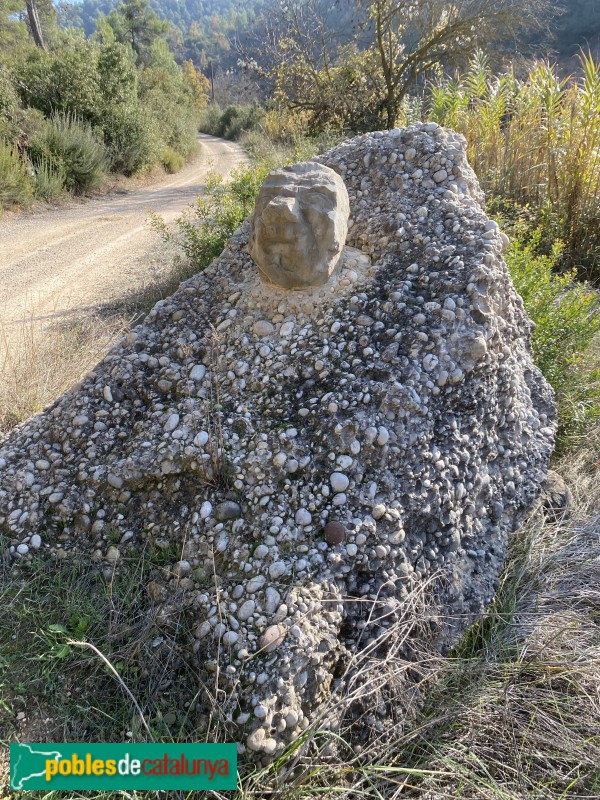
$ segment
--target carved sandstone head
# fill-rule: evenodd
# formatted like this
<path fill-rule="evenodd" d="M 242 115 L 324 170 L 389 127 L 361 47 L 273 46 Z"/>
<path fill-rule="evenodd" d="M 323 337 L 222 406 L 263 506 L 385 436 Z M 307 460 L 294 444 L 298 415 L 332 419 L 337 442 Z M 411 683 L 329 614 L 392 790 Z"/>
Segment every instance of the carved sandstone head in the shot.
<path fill-rule="evenodd" d="M 257 265 L 263 278 L 286 289 L 301 289 L 322 285 L 328 281 L 340 258 L 346 240 L 349 212 L 349 198 L 344 182 L 338 174 L 328 167 L 313 162 L 304 162 L 271 172 L 265 180 L 256 200 L 252 230 L 249 242 L 249 252 Z"/>

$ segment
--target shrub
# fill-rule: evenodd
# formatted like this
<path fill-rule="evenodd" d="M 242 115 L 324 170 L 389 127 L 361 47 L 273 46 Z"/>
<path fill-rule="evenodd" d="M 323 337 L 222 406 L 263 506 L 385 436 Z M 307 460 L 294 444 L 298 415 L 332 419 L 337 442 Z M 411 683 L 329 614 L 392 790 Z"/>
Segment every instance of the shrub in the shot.
<path fill-rule="evenodd" d="M 99 119 L 101 87 L 97 69 L 97 61 L 98 49 L 93 43 L 81 40 L 69 42 L 70 44 L 55 51 L 35 49 L 28 52 L 18 67 L 20 80 L 19 87 L 24 104 L 37 108 L 48 117 L 57 112 L 77 114 L 79 118 L 96 125 Z"/>
<path fill-rule="evenodd" d="M 107 158 L 112 171 L 130 175 L 158 161 L 159 147 L 159 135 L 155 124 L 146 111 L 138 106 L 132 107 L 119 107 L 112 109 L 103 122 L 104 139 L 107 150 Z"/>
<path fill-rule="evenodd" d="M 223 111 L 216 105 L 209 106 L 202 115 L 200 125 L 201 130 L 212 135 L 221 136 L 229 139 L 236 140 L 240 138 L 242 134 L 258 129 L 265 117 L 265 110 L 256 104 L 251 105 L 229 106 Z"/>
<path fill-rule="evenodd" d="M 42 133 L 35 137 L 31 144 L 32 159 L 39 164 L 43 158 L 56 169 L 64 171 L 66 188 L 78 194 L 90 191 L 99 185 L 105 173 L 106 163 L 106 152 L 103 144 L 96 139 L 90 127 L 70 114 L 55 114 L 46 126 Z"/>
<path fill-rule="evenodd" d="M 19 104 L 19 100 L 11 79 L 5 70 L 0 66 L 0 138 L 13 142 L 18 138 L 19 130 L 16 121 L 17 116 L 20 109 Z"/>
<path fill-rule="evenodd" d="M 19 108 L 19 99 L 12 80 L 6 70 L 0 66 L 0 117 L 7 119 L 13 120 Z"/>
<path fill-rule="evenodd" d="M 230 106 L 224 110 L 221 120 L 221 135 L 229 139 L 236 140 L 245 132 L 251 131 L 258 128 L 264 116 L 264 110 L 256 104 L 245 106 Z"/>
<path fill-rule="evenodd" d="M 28 206 L 31 202 L 33 195 L 33 181 L 27 172 L 27 168 L 15 147 L 4 139 L 0 139 L 0 209 L 14 205 Z"/>
<path fill-rule="evenodd" d="M 161 153 L 161 162 L 166 171 L 171 174 L 178 172 L 184 165 L 184 157 L 169 147 L 164 147 Z"/>
<path fill-rule="evenodd" d="M 212 104 L 205 108 L 200 116 L 199 125 L 200 130 L 210 135 L 217 136 L 221 136 L 221 122 L 222 110 L 217 104 Z"/>
<path fill-rule="evenodd" d="M 541 231 L 537 230 L 529 242 L 514 242 L 508 252 L 506 258 L 515 287 L 522 297 L 527 311 L 536 326 L 532 334 L 532 345 L 535 361 L 556 393 L 559 417 L 557 449 L 564 449 L 579 435 L 592 420 L 600 416 L 600 370 L 587 364 L 589 349 L 594 337 L 600 330 L 600 297 L 589 285 L 576 281 L 574 272 L 556 274 L 554 270 L 561 256 L 562 245 L 556 243 L 551 255 L 538 255 Z"/>
<path fill-rule="evenodd" d="M 182 75 L 173 62 L 172 69 L 146 69 L 141 73 L 139 81 L 140 102 L 155 121 L 159 135 L 161 147 L 167 146 L 186 157 L 195 151 L 200 111 L 194 104 L 192 91 L 183 79 Z"/>
<path fill-rule="evenodd" d="M 266 165 L 239 168 L 233 171 L 230 183 L 224 184 L 221 176 L 211 173 L 207 181 L 205 196 L 199 197 L 186 213 L 175 220 L 175 229 L 170 229 L 158 215 L 151 213 L 152 227 L 166 241 L 175 240 L 179 242 L 187 258 L 200 270 L 206 268 L 214 258 L 220 255 L 228 239 L 240 225 L 252 209 L 256 195 L 269 169 Z"/>
<path fill-rule="evenodd" d="M 64 193 L 65 187 L 66 177 L 64 169 L 62 165 L 50 162 L 42 155 L 37 164 L 34 165 L 35 173 L 35 190 L 36 196 L 47 201 L 58 199 Z"/>

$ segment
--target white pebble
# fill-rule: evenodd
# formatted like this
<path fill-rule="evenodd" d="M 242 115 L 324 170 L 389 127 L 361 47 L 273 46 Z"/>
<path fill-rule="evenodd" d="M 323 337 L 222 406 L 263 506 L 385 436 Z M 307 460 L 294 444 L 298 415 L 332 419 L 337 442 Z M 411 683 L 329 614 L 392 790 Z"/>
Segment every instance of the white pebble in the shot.
<path fill-rule="evenodd" d="M 204 501 L 201 506 L 200 511 L 200 518 L 203 520 L 207 519 L 211 515 L 213 507 L 209 501 Z"/>
<path fill-rule="evenodd" d="M 349 484 L 349 478 L 344 474 L 340 472 L 333 472 L 330 477 L 330 483 L 333 490 L 335 493 L 344 492 L 348 488 Z"/>
<path fill-rule="evenodd" d="M 170 432 L 174 430 L 178 427 L 179 421 L 179 414 L 173 412 L 168 418 L 164 426 L 165 432 Z"/>
<path fill-rule="evenodd" d="M 383 446 L 389 441 L 390 437 L 389 431 L 384 427 L 380 426 L 378 430 L 377 441 L 376 439 L 378 445 Z"/>
<path fill-rule="evenodd" d="M 305 508 L 300 508 L 295 515 L 295 520 L 297 524 L 302 526 L 306 526 L 310 525 L 312 521 L 312 517 L 310 513 Z"/>
<path fill-rule="evenodd" d="M 269 576 L 274 580 L 278 579 L 286 573 L 287 569 L 285 562 L 281 561 L 277 561 L 270 565 L 269 570 Z"/>

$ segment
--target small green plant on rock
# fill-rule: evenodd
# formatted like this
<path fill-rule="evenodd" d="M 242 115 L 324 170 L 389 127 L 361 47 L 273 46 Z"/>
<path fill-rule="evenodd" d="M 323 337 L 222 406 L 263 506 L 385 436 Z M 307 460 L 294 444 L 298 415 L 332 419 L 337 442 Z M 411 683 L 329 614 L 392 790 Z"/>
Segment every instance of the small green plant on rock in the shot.
<path fill-rule="evenodd" d="M 187 258 L 200 270 L 206 268 L 214 258 L 220 255 L 228 239 L 241 224 L 252 209 L 256 195 L 268 171 L 268 167 L 260 165 L 252 167 L 242 167 L 233 171 L 231 181 L 225 184 L 222 177 L 213 172 L 208 177 L 204 195 L 198 198 L 188 211 L 176 219 L 174 228 L 170 228 L 159 215 L 151 212 L 151 227 L 166 241 L 175 241 L 180 244 Z"/>

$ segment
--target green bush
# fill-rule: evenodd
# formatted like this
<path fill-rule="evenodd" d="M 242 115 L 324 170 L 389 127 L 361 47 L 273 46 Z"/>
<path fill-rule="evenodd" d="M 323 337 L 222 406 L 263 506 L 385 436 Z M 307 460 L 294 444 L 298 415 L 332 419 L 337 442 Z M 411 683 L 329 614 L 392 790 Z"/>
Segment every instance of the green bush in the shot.
<path fill-rule="evenodd" d="M 185 254 L 198 270 L 202 270 L 208 266 L 213 259 L 220 255 L 228 239 L 241 224 L 253 208 L 255 198 L 269 169 L 266 165 L 239 168 L 233 171 L 230 183 L 224 184 L 221 176 L 212 173 L 207 180 L 205 196 L 199 197 L 186 213 L 175 220 L 175 228 L 171 230 L 157 214 L 151 214 L 153 229 L 158 232 L 165 241 L 175 240 L 179 242 Z"/>
<path fill-rule="evenodd" d="M 161 153 L 161 162 L 166 171 L 171 174 L 178 172 L 184 165 L 184 157 L 169 147 L 164 147 Z"/>
<path fill-rule="evenodd" d="M 34 165 L 35 173 L 35 190 L 36 196 L 47 201 L 51 201 L 59 198 L 64 193 L 66 180 L 65 172 L 63 167 L 47 160 L 45 157 L 41 156 L 38 163 Z"/>
<path fill-rule="evenodd" d="M 221 121 L 221 135 L 226 138 L 236 140 L 245 132 L 251 131 L 258 128 L 265 115 L 264 110 L 259 106 L 254 104 L 245 106 L 229 106 L 223 113 Z"/>
<path fill-rule="evenodd" d="M 589 285 L 575 280 L 575 271 L 558 275 L 555 270 L 561 256 L 562 245 L 556 244 L 551 255 L 539 255 L 539 249 L 542 233 L 538 229 L 527 243 L 517 241 L 511 245 L 506 258 L 515 287 L 523 299 L 526 310 L 536 326 L 532 336 L 532 345 L 535 361 L 556 393 L 559 417 L 557 449 L 564 449 L 581 433 L 592 420 L 600 416 L 600 370 L 589 365 L 589 349 L 595 336 L 600 330 L 600 296 Z"/>
<path fill-rule="evenodd" d="M 230 106 L 223 110 L 218 106 L 214 105 L 210 106 L 203 112 L 200 124 L 201 130 L 212 135 L 219 136 L 234 140 L 239 139 L 243 134 L 258 129 L 265 116 L 265 110 L 256 104 L 250 105 Z"/>
<path fill-rule="evenodd" d="M 97 68 L 97 48 L 92 43 L 82 40 L 72 42 L 56 51 L 36 49 L 30 50 L 18 65 L 19 77 L 19 89 L 24 104 L 38 109 L 47 117 L 58 112 L 77 114 L 79 118 L 95 125 L 99 120 L 100 104 L 99 100 L 101 89 Z"/>
<path fill-rule="evenodd" d="M 35 163 L 40 163 L 43 158 L 56 170 L 62 170 L 65 176 L 65 187 L 77 194 L 88 192 L 99 186 L 105 173 L 106 165 L 106 152 L 103 144 L 96 139 L 90 127 L 72 115 L 59 113 L 54 115 L 41 133 L 33 138 L 30 148 L 32 159 Z"/>
<path fill-rule="evenodd" d="M 33 197 L 33 179 L 28 175 L 26 166 L 15 147 L 4 139 L 0 139 L 0 209 L 14 205 L 29 206 Z"/>
<path fill-rule="evenodd" d="M 198 127 L 199 111 L 194 103 L 192 91 L 185 82 L 181 73 L 174 64 L 170 69 L 146 69 L 141 73 L 139 81 L 140 102 L 156 122 L 162 148 L 167 146 L 186 157 L 195 152 Z"/>
<path fill-rule="evenodd" d="M 15 142 L 19 135 L 19 129 L 16 121 L 20 108 L 18 96 L 11 79 L 6 71 L 0 65 L 0 138 Z"/>
<path fill-rule="evenodd" d="M 199 124 L 200 130 L 210 135 L 217 136 L 221 136 L 221 123 L 222 109 L 216 104 L 211 104 L 204 109 L 201 113 Z"/>
<path fill-rule="evenodd" d="M 126 175 L 131 175 L 156 162 L 159 155 L 159 136 L 156 125 L 147 112 L 138 106 L 132 107 L 119 107 L 112 109 L 103 122 L 104 139 L 107 150 L 107 157 L 111 170 L 115 172 L 121 172 Z"/>
<path fill-rule="evenodd" d="M 0 66 L 0 117 L 10 120 L 13 120 L 19 108 L 19 99 L 12 80 L 7 72 Z"/>

